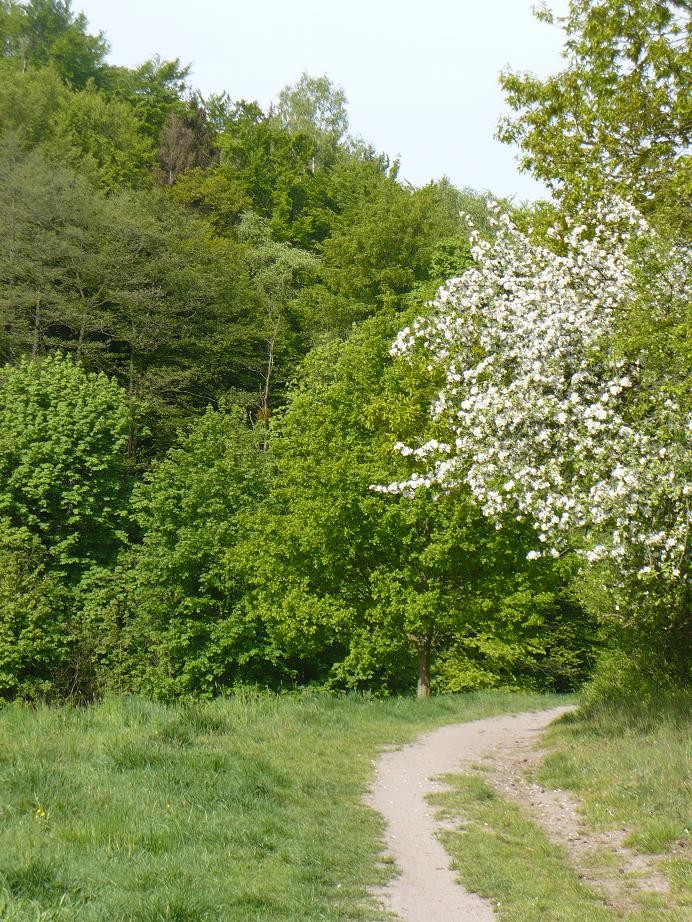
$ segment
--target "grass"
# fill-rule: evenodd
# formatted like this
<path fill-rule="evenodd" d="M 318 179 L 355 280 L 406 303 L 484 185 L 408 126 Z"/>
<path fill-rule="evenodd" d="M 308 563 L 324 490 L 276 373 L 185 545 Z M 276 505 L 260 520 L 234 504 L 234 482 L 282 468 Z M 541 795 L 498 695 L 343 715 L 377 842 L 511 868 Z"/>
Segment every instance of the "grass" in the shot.
<path fill-rule="evenodd" d="M 382 882 L 390 871 L 380 862 L 381 821 L 360 802 L 376 754 L 381 745 L 405 742 L 423 730 L 444 723 L 554 705 L 556 697 L 493 692 L 443 697 L 429 701 L 307 694 L 301 697 L 246 696 L 189 706 L 162 706 L 134 698 L 111 700 L 87 709 L 11 706 L 0 709 L 0 919 L 7 922 L 215 922 L 346 920 L 369 922 L 381 917 L 367 895 L 367 887 Z"/>
<path fill-rule="evenodd" d="M 635 851 L 662 856 L 661 868 L 669 879 L 677 913 L 669 918 L 692 919 L 692 864 L 689 860 L 690 842 L 692 838 L 692 796 L 690 767 L 692 763 L 692 699 L 681 693 L 674 696 L 594 704 L 564 719 L 550 730 L 546 740 L 551 752 L 542 765 L 537 778 L 545 784 L 571 790 L 582 801 L 584 820 L 595 829 L 625 828 L 630 831 L 624 843 Z"/>
<path fill-rule="evenodd" d="M 626 843 L 637 852 L 661 854 L 660 867 L 672 885 L 670 894 L 630 894 L 630 909 L 608 907 L 601 896 L 583 884 L 576 870 L 569 867 L 563 850 L 550 842 L 525 811 L 499 797 L 479 773 L 446 778 L 452 790 L 434 797 L 433 802 L 460 824 L 457 830 L 443 833 L 443 839 L 466 886 L 494 901 L 498 917 L 505 922 L 523 922 L 539 918 L 548 922 L 593 922 L 625 918 L 647 922 L 681 922 L 692 917 L 692 885 L 689 862 L 683 854 L 690 840 L 690 703 L 680 697 L 663 701 L 600 703 L 564 717 L 549 730 L 542 743 L 551 751 L 536 773 L 537 780 L 549 787 L 566 789 L 582 802 L 585 824 L 596 830 L 631 829 Z M 614 857 L 603 855 L 605 877 Z"/>
<path fill-rule="evenodd" d="M 595 828 L 627 827 L 633 829 L 626 843 L 643 852 L 657 853 L 672 849 L 682 840 L 689 840 L 692 833 L 690 766 L 692 762 L 692 739 L 690 719 L 692 700 L 679 698 L 662 700 L 655 704 L 619 701 L 615 704 L 600 703 L 568 716 L 548 732 L 546 742 L 552 751 L 542 766 L 538 779 L 553 787 L 562 787 L 575 792 L 583 802 L 585 820 Z"/>
<path fill-rule="evenodd" d="M 443 809 L 443 814 L 460 822 L 459 830 L 444 832 L 441 837 L 466 887 L 490 900 L 499 919 L 509 922 L 527 922 L 540 919 L 544 922 L 612 922 L 613 917 L 598 896 L 582 885 L 576 873 L 567 866 L 562 851 L 550 843 L 539 829 L 516 806 L 501 799 L 478 774 L 445 777 L 452 790 L 431 797 L 432 802 Z"/>

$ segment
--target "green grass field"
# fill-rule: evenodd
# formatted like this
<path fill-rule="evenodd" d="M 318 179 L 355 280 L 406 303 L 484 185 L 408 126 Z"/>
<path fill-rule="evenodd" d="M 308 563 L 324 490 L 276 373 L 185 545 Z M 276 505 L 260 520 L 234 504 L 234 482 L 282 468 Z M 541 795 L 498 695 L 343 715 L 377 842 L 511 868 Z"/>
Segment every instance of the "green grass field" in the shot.
<path fill-rule="evenodd" d="M 430 701 L 308 694 L 300 697 L 247 696 L 188 706 L 161 706 L 135 698 L 113 700 L 85 709 L 7 706 L 0 710 L 0 919 L 5 922 L 181 922 L 352 920 L 372 922 L 380 916 L 367 897 L 367 887 L 383 880 L 390 871 L 380 863 L 381 822 L 360 800 L 380 746 L 400 743 L 437 724 L 553 705 L 556 697 L 489 692 L 436 698 Z"/>
<path fill-rule="evenodd" d="M 564 698 L 489 692 L 422 701 L 314 694 L 295 696 L 247 695 L 195 705 L 163 706 L 135 698 L 114 699 L 90 708 L 31 708 L 16 704 L 0 708 L 0 921 L 8 922 L 183 922 L 355 920 L 370 922 L 383 917 L 368 897 L 368 888 L 385 880 L 392 869 L 380 860 L 381 822 L 361 801 L 379 747 L 408 741 L 420 732 L 444 723 L 549 706 Z M 600 706 L 566 718 L 548 732 L 546 742 L 551 753 L 537 772 L 542 783 L 571 790 L 583 803 L 585 820 L 596 830 L 628 825 L 632 849 L 663 854 L 662 866 L 672 885 L 669 896 L 644 899 L 631 919 L 686 920 L 692 910 L 689 869 L 679 852 L 689 838 L 689 709 L 681 701 L 649 707 Z M 520 809 L 497 796 L 479 774 L 455 777 L 453 790 L 436 801 L 460 821 L 459 831 L 444 833 L 444 841 L 467 885 L 495 901 L 498 917 L 509 922 L 538 919 L 559 922 L 596 922 L 624 917 L 583 884 L 562 853 Z"/>
<path fill-rule="evenodd" d="M 663 698 L 656 702 L 623 702 L 594 705 L 567 717 L 548 731 L 546 742 L 552 752 L 541 767 L 538 779 L 551 786 L 565 788 L 575 792 L 584 805 L 584 817 L 597 829 L 625 826 L 634 830 L 625 843 L 645 853 L 666 853 L 682 840 L 689 842 L 692 832 L 692 790 L 690 786 L 690 767 L 692 763 L 692 699 L 681 695 L 676 698 Z"/>

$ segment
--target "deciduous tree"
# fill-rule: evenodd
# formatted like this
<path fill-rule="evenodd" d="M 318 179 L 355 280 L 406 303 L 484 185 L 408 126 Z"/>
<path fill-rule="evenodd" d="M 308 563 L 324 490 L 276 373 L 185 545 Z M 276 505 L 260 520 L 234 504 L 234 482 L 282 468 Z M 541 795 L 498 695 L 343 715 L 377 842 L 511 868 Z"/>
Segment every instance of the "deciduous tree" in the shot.
<path fill-rule="evenodd" d="M 414 431 L 426 425 L 426 396 L 432 387 L 425 364 L 413 369 L 392 361 L 387 351 L 395 321 L 381 317 L 369 320 L 345 343 L 334 342 L 310 354 L 286 410 L 274 427 L 270 456 L 278 469 L 271 493 L 248 526 L 250 536 L 239 548 L 248 582 L 256 591 L 247 599 L 251 609 L 260 611 L 275 649 L 300 681 L 328 679 L 333 685 L 405 691 L 418 681 L 419 694 L 427 695 L 432 687 L 473 687 L 502 679 L 513 683 L 570 682 L 564 673 L 541 679 L 541 661 L 568 645 L 551 626 L 566 612 L 560 600 L 560 578 L 546 561 L 531 577 L 526 559 L 526 528 L 510 521 L 507 532 L 499 532 L 483 518 L 467 493 L 450 497 L 421 492 L 412 501 L 393 494 L 384 496 L 369 489 L 375 469 L 381 478 L 410 469 L 410 462 L 393 451 L 396 430 Z M 444 679 L 434 663 L 442 657 L 447 659 Z M 584 647 L 576 643 L 575 660 L 583 659 Z"/>
<path fill-rule="evenodd" d="M 538 17 L 559 24 L 565 31 L 565 68 L 543 81 L 530 74 L 506 72 L 500 80 L 510 105 L 519 115 L 500 124 L 500 139 L 521 146 L 523 167 L 545 182 L 570 210 L 586 199 L 594 200 L 606 194 L 618 193 L 648 214 L 662 213 L 662 219 L 688 234 L 692 179 L 689 149 L 692 138 L 692 48 L 691 5 L 685 0 L 571 0 L 566 17 L 554 17 L 544 9 Z"/>
<path fill-rule="evenodd" d="M 538 539 L 530 557 L 557 556 L 574 547 L 591 563 L 607 559 L 614 578 L 613 616 L 668 637 L 668 655 L 673 657 L 688 624 L 686 575 L 690 521 L 687 440 L 690 407 L 674 376 L 662 375 L 646 354 L 623 346 L 617 332 L 623 318 L 632 318 L 631 305 L 648 305 L 649 312 L 680 322 L 690 307 L 690 252 L 659 236 L 630 205 L 613 201 L 584 216 L 556 246 L 562 255 L 532 243 L 502 214 L 494 241 L 475 241 L 476 266 L 442 287 L 428 314 L 400 332 L 392 349 L 396 354 L 415 354 L 418 346 L 444 380 L 430 410 L 443 429 L 435 438 L 398 446 L 402 454 L 420 459 L 425 470 L 381 489 L 404 494 L 435 484 L 447 491 L 464 483 L 492 519 L 510 512 L 533 523 Z"/>

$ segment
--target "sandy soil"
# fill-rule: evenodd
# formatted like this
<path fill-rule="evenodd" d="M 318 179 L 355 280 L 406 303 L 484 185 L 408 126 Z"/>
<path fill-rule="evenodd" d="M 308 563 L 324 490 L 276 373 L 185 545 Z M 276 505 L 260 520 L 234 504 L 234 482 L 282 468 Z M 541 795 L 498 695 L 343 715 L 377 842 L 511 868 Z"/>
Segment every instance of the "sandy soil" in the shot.
<path fill-rule="evenodd" d="M 449 867 L 450 858 L 436 837 L 436 830 L 440 828 L 434 817 L 435 811 L 425 800 L 429 794 L 444 789 L 443 785 L 432 780 L 437 776 L 461 770 L 499 748 L 527 747 L 535 743 L 546 726 L 570 708 L 556 708 L 550 710 L 488 719 L 447 726 L 420 737 L 416 742 L 401 749 L 384 753 L 377 762 L 375 781 L 366 801 L 386 819 L 386 848 L 401 872 L 379 895 L 385 907 L 406 922 L 488 922 L 496 918 L 489 902 L 464 890 Z"/>

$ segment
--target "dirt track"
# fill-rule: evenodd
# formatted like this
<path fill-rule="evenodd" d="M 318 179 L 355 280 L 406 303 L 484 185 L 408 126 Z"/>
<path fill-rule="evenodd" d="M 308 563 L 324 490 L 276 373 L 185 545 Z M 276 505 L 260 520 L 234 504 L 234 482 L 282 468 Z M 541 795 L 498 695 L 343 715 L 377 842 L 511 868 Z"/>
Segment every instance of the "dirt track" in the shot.
<path fill-rule="evenodd" d="M 430 779 L 438 776 L 460 770 L 497 747 L 523 745 L 533 742 L 550 722 L 570 709 L 565 707 L 445 726 L 421 737 L 416 742 L 398 750 L 384 753 L 377 762 L 375 782 L 366 802 L 384 816 L 387 824 L 386 839 L 387 851 L 395 861 L 400 873 L 381 894 L 382 903 L 406 922 L 489 922 L 496 918 L 489 902 L 464 890 L 449 867 L 450 859 L 435 835 L 434 811 L 425 800 L 427 795 L 444 787 Z"/>

